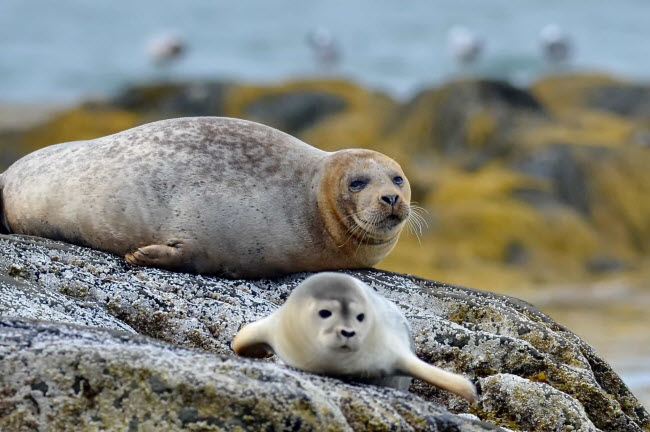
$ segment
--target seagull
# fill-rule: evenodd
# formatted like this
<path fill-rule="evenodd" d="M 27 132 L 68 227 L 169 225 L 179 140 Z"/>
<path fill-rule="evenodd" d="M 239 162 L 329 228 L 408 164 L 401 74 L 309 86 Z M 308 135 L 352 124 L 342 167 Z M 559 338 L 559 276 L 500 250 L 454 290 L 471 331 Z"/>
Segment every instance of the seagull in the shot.
<path fill-rule="evenodd" d="M 480 55 L 482 51 L 484 43 L 482 38 L 467 28 L 460 26 L 454 26 L 447 32 L 447 44 L 450 55 L 458 62 L 462 65 L 468 65 L 476 61 Z"/>
<path fill-rule="evenodd" d="M 567 33 L 556 24 L 548 24 L 540 31 L 539 36 L 540 44 L 543 56 L 548 61 L 556 64 L 565 62 L 569 59 L 572 49 L 571 39 Z"/>
<path fill-rule="evenodd" d="M 340 50 L 338 45 L 330 31 L 325 28 L 320 27 L 309 33 L 307 37 L 307 42 L 311 47 L 318 65 L 325 69 L 330 69 L 337 65 L 340 60 L 341 56 Z"/>
<path fill-rule="evenodd" d="M 158 66 L 165 66 L 179 59 L 187 49 L 184 42 L 179 36 L 169 33 L 159 35 L 149 40 L 146 47 L 147 52 L 152 62 Z"/>

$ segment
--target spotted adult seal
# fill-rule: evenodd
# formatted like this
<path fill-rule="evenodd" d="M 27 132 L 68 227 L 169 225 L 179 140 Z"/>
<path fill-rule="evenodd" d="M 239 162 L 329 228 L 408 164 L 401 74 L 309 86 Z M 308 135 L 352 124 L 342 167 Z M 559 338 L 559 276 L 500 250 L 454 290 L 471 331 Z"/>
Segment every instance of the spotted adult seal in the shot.
<path fill-rule="evenodd" d="M 269 277 L 300 271 L 369 267 L 375 265 L 392 250 L 410 213 L 410 186 L 398 163 L 380 153 L 359 148 L 326 153 L 271 127 L 243 120 L 214 117 L 198 117 L 158 121 L 95 140 L 64 143 L 44 148 L 22 158 L 0 176 L 3 224 L 7 232 L 52 238 L 95 248 L 123 256 L 132 264 L 233 277 Z"/>
<path fill-rule="evenodd" d="M 267 317 L 243 327 L 234 338 L 232 347 L 237 354 L 248 357 L 260 358 L 274 353 L 289 366 L 315 373 L 338 376 L 356 377 L 368 382 L 386 385 L 406 390 L 411 380 L 390 380 L 391 377 L 407 376 L 414 377 L 458 395 L 472 402 L 477 400 L 475 387 L 470 381 L 460 375 L 448 372 L 420 360 L 413 351 L 413 340 L 408 322 L 397 306 L 354 277 L 345 274 L 325 272 L 309 277 L 296 288 L 281 307 Z"/>

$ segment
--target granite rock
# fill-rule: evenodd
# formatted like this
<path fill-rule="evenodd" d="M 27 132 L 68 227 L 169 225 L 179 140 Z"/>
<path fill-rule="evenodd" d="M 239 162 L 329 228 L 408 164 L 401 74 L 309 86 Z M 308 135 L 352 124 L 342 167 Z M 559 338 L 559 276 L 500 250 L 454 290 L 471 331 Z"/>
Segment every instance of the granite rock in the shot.
<path fill-rule="evenodd" d="M 95 428 L 142 429 L 231 430 L 251 428 L 263 430 L 322 430 L 325 424 L 332 430 L 489 430 L 499 425 L 512 430 L 564 431 L 569 430 L 649 431 L 650 417 L 614 371 L 585 342 L 529 304 L 515 298 L 382 271 L 349 271 L 395 302 L 407 316 L 413 328 L 417 354 L 426 361 L 473 378 L 479 389 L 480 404 L 473 407 L 455 396 L 417 381 L 407 393 L 307 374 L 272 361 L 253 361 L 234 357 L 230 345 L 233 335 L 246 323 L 259 319 L 278 307 L 307 274 L 298 274 L 274 280 L 231 280 L 129 266 L 120 257 L 58 242 L 25 236 L 0 236 L 0 362 L 3 372 L 0 381 L 0 428 L 58 430 L 71 430 L 71 417 L 82 418 Z M 477 416 L 483 423 L 468 419 L 467 413 Z"/>

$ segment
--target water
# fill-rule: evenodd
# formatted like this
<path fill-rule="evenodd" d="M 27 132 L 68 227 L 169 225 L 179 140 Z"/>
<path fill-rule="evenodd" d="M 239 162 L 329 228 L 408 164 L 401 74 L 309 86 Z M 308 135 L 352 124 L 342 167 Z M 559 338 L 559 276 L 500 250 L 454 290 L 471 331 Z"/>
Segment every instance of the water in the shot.
<path fill-rule="evenodd" d="M 419 88 L 446 80 L 460 71 L 446 53 L 446 32 L 454 25 L 461 24 L 473 29 L 486 39 L 484 57 L 475 68 L 480 74 L 508 78 L 520 83 L 528 82 L 548 69 L 540 59 L 537 37 L 540 29 L 550 22 L 558 23 L 572 35 L 576 49 L 573 67 L 579 69 L 598 69 L 637 79 L 646 79 L 650 73 L 650 7 L 646 0 L 611 1 L 603 0 L 459 0 L 455 1 L 417 0 L 402 2 L 383 0 L 328 0 L 300 2 L 285 0 L 241 0 L 230 2 L 211 0 L 170 1 L 166 0 L 125 1 L 121 0 L 1 0 L 0 5 L 0 102 L 69 101 L 84 96 L 108 93 L 129 82 L 163 78 L 190 78 L 207 77 L 258 82 L 319 75 L 305 36 L 319 26 L 329 28 L 343 49 L 343 59 L 335 74 L 387 91 L 396 96 L 408 96 Z M 161 72 L 149 63 L 143 47 L 152 36 L 170 30 L 181 35 L 189 45 L 188 55 L 173 67 Z"/>

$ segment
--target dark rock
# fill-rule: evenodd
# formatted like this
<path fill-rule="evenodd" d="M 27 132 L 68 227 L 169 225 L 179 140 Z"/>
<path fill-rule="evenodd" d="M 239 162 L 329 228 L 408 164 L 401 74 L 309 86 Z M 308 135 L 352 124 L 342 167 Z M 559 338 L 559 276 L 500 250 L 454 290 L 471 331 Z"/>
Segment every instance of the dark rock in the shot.
<path fill-rule="evenodd" d="M 221 82 L 200 82 L 187 84 L 181 83 L 157 84 L 127 87 L 108 103 L 113 106 L 121 109 L 134 110 L 146 115 L 154 115 L 162 118 L 186 116 L 217 116 L 224 115 L 224 99 L 228 84 Z"/>
<path fill-rule="evenodd" d="M 425 141 L 422 145 L 440 150 L 446 154 L 471 158 L 466 164 L 473 165 L 481 164 L 510 151 L 515 142 L 509 138 L 509 133 L 523 118 L 545 118 L 544 108 L 529 92 L 501 81 L 485 80 L 455 82 L 438 89 L 424 91 L 407 104 L 400 116 L 404 124 L 409 124 L 409 117 L 427 116 L 428 120 L 422 119 L 416 122 L 419 126 L 411 132 Z"/>
<path fill-rule="evenodd" d="M 590 90 L 587 97 L 587 103 L 589 107 L 605 110 L 626 117 L 634 117 L 644 119 L 650 119 L 650 87 L 641 85 L 636 85 L 619 83 L 613 84 L 604 84 L 591 89 Z"/>
<path fill-rule="evenodd" d="M 526 247 L 519 241 L 514 241 L 508 242 L 504 255 L 504 263 L 511 265 L 519 265 L 525 263 L 529 257 L 529 253 Z"/>
<path fill-rule="evenodd" d="M 584 215 L 589 214 L 590 209 L 588 185 L 584 171 L 574 155 L 574 151 L 569 144 L 557 144 L 545 147 L 520 160 L 516 166 L 520 171 L 535 177 L 539 177 L 551 180 L 553 187 L 553 195 L 558 202 L 572 207 Z M 542 205 L 547 204 L 547 198 L 540 195 L 537 204 Z M 529 194 L 528 198 L 535 199 L 535 196 Z"/>
<path fill-rule="evenodd" d="M 543 188 L 529 187 L 522 187 L 520 188 L 516 188 L 512 191 L 512 195 L 516 198 L 532 205 L 539 209 L 556 206 L 560 204 L 554 191 L 550 191 Z"/>
<path fill-rule="evenodd" d="M 621 260 L 615 257 L 611 256 L 604 255 L 595 257 L 589 260 L 586 265 L 588 271 L 595 274 L 611 273 L 623 270 L 625 267 L 625 263 Z"/>
<path fill-rule="evenodd" d="M 293 135 L 315 124 L 327 116 L 334 114 L 344 109 L 347 104 L 342 98 L 336 95 L 323 92 L 302 90 L 274 95 L 262 96 L 247 106 L 245 113 L 246 118 L 271 126 Z"/>
<path fill-rule="evenodd" d="M 578 431 L 641 431 L 650 429 L 650 417 L 613 370 L 584 341 L 525 302 L 504 296 L 376 270 L 349 271 L 398 304 L 412 324 L 416 350 L 421 359 L 473 378 L 480 390 L 478 407 L 469 407 L 465 401 L 416 380 L 408 393 L 308 374 L 270 361 L 255 361 L 234 357 L 229 344 L 240 327 L 275 310 L 307 274 L 298 274 L 275 280 L 230 280 L 128 266 L 120 257 L 52 241 L 20 236 L 0 236 L 0 345 L 0 430 L 39 429 L 72 430 L 80 423 L 106 429 L 127 429 L 135 417 L 139 428 L 216 428 L 320 430 L 326 425 L 342 430 L 491 430 L 488 425 L 463 418 L 450 412 L 471 412 L 484 421 L 518 430 L 563 431 L 566 424 Z M 25 269 L 24 277 L 14 278 L 5 273 L 11 265 Z M 72 292 L 86 294 L 67 296 L 72 284 Z M 37 318 L 48 322 L 29 321 L 25 318 Z M 137 332 L 165 343 L 133 334 Z"/>
<path fill-rule="evenodd" d="M 541 104 L 531 94 L 504 81 L 483 80 L 477 82 L 478 96 L 479 101 L 485 104 L 506 106 L 510 109 L 520 109 L 541 112 L 542 108 Z"/>

